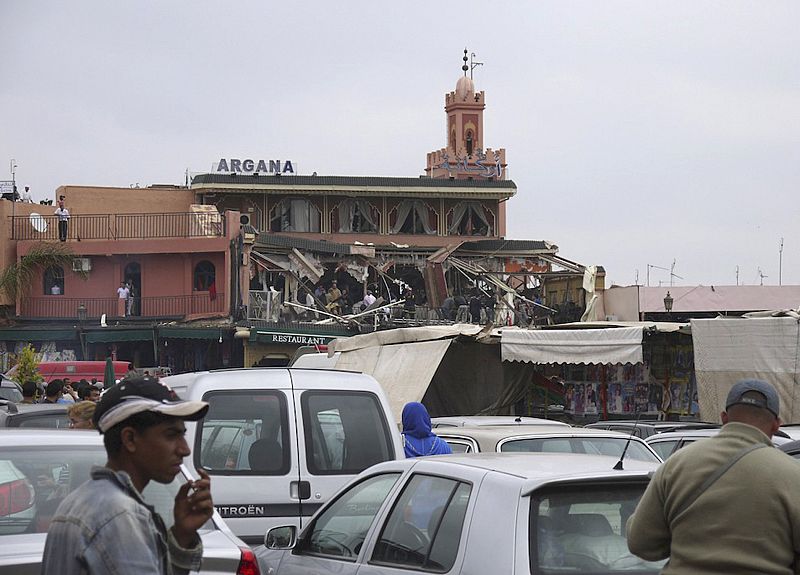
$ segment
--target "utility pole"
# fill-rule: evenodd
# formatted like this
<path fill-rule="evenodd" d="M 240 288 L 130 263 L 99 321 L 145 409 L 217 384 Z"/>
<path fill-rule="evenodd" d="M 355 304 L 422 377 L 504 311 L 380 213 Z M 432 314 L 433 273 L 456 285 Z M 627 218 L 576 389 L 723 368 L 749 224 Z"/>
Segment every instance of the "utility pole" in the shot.
<path fill-rule="evenodd" d="M 739 267 L 737 264 L 736 269 L 736 286 L 739 286 Z"/>
<path fill-rule="evenodd" d="M 782 255 L 784 242 L 784 238 L 782 236 L 780 240 L 779 257 L 779 286 L 783 285 L 782 284 Z"/>

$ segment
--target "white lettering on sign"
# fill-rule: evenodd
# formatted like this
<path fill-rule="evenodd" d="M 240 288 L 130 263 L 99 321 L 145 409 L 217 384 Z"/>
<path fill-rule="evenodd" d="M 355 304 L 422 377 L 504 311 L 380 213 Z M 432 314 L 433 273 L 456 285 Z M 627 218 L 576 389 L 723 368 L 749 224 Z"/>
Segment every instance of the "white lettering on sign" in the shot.
<path fill-rule="evenodd" d="M 273 343 L 282 343 L 308 345 L 324 345 L 333 338 L 318 336 L 292 335 L 289 334 L 269 334 Z"/>
<path fill-rule="evenodd" d="M 244 159 L 244 160 L 233 158 L 229 159 L 221 158 L 218 163 L 216 171 L 230 173 L 273 173 L 282 173 L 295 174 L 293 164 L 291 160 L 271 160 L 267 161 L 263 160 Z"/>

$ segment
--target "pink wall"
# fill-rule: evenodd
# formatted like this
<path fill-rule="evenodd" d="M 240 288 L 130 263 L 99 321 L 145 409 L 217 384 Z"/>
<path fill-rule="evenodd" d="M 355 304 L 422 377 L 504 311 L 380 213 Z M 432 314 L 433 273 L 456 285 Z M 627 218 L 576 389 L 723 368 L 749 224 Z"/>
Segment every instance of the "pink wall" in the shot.
<path fill-rule="evenodd" d="M 195 196 L 193 191 L 186 188 L 172 187 L 124 188 L 65 185 L 58 188 L 54 196 L 55 201 L 62 195 L 66 196 L 65 204 L 72 215 L 89 214 L 145 213 L 165 213 L 188 212 Z M 51 213 L 56 207 L 47 206 Z"/>

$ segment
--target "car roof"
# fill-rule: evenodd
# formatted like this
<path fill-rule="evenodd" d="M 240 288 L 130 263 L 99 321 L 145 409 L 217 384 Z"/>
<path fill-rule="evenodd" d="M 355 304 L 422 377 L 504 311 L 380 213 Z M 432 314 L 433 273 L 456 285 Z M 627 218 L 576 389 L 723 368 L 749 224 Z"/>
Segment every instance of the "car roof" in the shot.
<path fill-rule="evenodd" d="M 695 437 L 699 438 L 712 437 L 718 434 L 721 428 L 719 427 L 714 427 L 712 428 L 690 429 L 686 430 L 672 431 L 665 432 L 649 437 L 645 440 L 649 443 L 651 441 L 664 441 L 672 439 L 679 439 L 689 437 Z"/>
<path fill-rule="evenodd" d="M 496 441 L 511 437 L 527 438 L 532 437 L 590 437 L 629 438 L 630 434 L 616 431 L 581 427 L 542 425 L 497 425 L 495 426 L 466 426 L 455 428 L 441 427 L 433 429 L 434 433 L 441 435 L 466 436 L 478 440 Z M 634 440 L 639 439 L 634 436 Z"/>
<path fill-rule="evenodd" d="M 497 425 L 552 425 L 568 427 L 570 425 L 558 420 L 524 416 L 502 415 L 504 416 L 482 416 L 474 415 L 472 416 L 444 416 L 431 418 L 432 425 L 447 427 L 478 426 Z"/>
<path fill-rule="evenodd" d="M 83 446 L 94 446 L 103 444 L 101 435 L 96 430 L 54 429 L 24 428 L 4 428 L 0 433 L 0 447 L 12 447 L 23 446 L 27 449 L 38 446 L 68 445 Z"/>
<path fill-rule="evenodd" d="M 464 466 L 515 476 L 522 480 L 522 494 L 524 495 L 544 485 L 557 482 L 596 479 L 645 478 L 657 469 L 658 463 L 625 459 L 622 470 L 613 469 L 620 459 L 611 456 L 568 453 L 477 453 L 467 455 L 459 454 L 423 457 L 383 463 L 375 467 L 396 467 L 398 463 L 404 468 L 419 466 L 418 472 L 434 472 L 438 470 L 445 474 L 449 465 Z"/>

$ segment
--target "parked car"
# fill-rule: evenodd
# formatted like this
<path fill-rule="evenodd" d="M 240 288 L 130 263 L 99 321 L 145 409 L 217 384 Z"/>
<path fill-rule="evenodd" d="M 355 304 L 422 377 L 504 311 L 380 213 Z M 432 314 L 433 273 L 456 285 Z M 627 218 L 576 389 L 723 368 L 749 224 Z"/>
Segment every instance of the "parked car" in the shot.
<path fill-rule="evenodd" d="M 53 513 L 63 497 L 87 480 L 92 466 L 101 465 L 107 460 L 101 437 L 96 431 L 4 430 L 0 435 L 0 574 L 16 575 L 39 574 L 47 529 Z M 216 511 L 212 518 L 200 531 L 204 549 L 202 574 L 258 574 L 253 552 L 229 530 Z M 183 466 L 181 472 L 172 483 L 166 485 L 151 480 L 143 493 L 144 498 L 153 505 L 169 527 L 173 520 L 172 505 L 179 486 L 190 478 L 188 472 Z M 19 475 L 5 482 L 4 466 L 15 470 Z M 4 500 L 3 493 L 10 495 Z"/>
<path fill-rule="evenodd" d="M 699 440 L 714 436 L 719 433 L 721 427 L 714 427 L 703 429 L 688 429 L 677 431 L 661 433 L 646 439 L 647 444 L 658 453 L 661 458 L 665 460 L 684 446 Z M 792 441 L 790 437 L 780 430 L 772 438 L 773 443 L 777 446 Z"/>
<path fill-rule="evenodd" d="M 649 421 L 621 420 L 607 420 L 586 424 L 585 427 L 618 431 L 624 433 L 633 434 L 644 439 L 658 433 L 670 432 L 685 429 L 702 429 L 719 427 L 719 424 L 701 422 L 677 421 Z"/>
<path fill-rule="evenodd" d="M 394 423 L 388 401 L 378 382 L 370 376 L 359 373 L 319 369 L 255 368 L 211 371 L 176 375 L 162 379 L 183 399 L 209 401 L 210 410 L 201 422 L 187 422 L 187 440 L 193 447 L 192 459 L 186 462 L 192 472 L 199 467 L 204 467 L 212 478 L 212 494 L 216 508 L 236 534 L 248 542 L 263 542 L 264 533 L 272 526 L 290 523 L 299 526 L 349 480 L 373 464 L 404 456 L 400 434 Z"/>
<path fill-rule="evenodd" d="M 23 397 L 20 386 L 12 380 L 4 376 L 0 376 L 0 400 L 4 400 L 16 403 L 22 401 Z"/>
<path fill-rule="evenodd" d="M 506 415 L 498 416 L 479 416 L 444 416 L 431 418 L 432 428 L 448 427 L 452 427 L 498 425 L 552 425 L 570 427 L 567 423 L 554 419 L 537 418 L 535 417 Z"/>
<path fill-rule="evenodd" d="M 65 429 L 69 427 L 69 419 L 67 415 L 67 405 L 63 404 L 19 404 L 8 403 L 0 406 L 0 429 L 17 427 L 32 428 L 48 428 Z"/>
<path fill-rule="evenodd" d="M 800 440 L 793 440 L 780 444 L 778 448 L 790 455 L 796 459 L 800 459 Z"/>
<path fill-rule="evenodd" d="M 264 546 L 255 549 L 263 573 L 282 575 L 339 574 L 456 573 L 591 573 L 599 575 L 614 573 L 658 573 L 664 562 L 647 562 L 632 555 L 627 548 L 625 525 L 658 464 L 627 460 L 622 471 L 613 469 L 618 458 L 575 454 L 494 454 L 450 455 L 386 462 L 366 470 L 327 504 L 298 537 L 296 526 L 274 528 L 266 535 Z"/>
<path fill-rule="evenodd" d="M 448 443 L 453 451 L 458 453 L 511 452 L 544 452 L 602 454 L 619 458 L 625 450 L 626 458 L 656 463 L 660 463 L 661 459 L 641 438 L 612 431 L 564 426 L 547 426 L 493 426 L 446 428 L 435 428 L 434 432 Z"/>
<path fill-rule="evenodd" d="M 789 437 L 794 440 L 800 440 L 800 423 L 786 423 L 780 427 L 780 431 L 785 434 Z"/>

